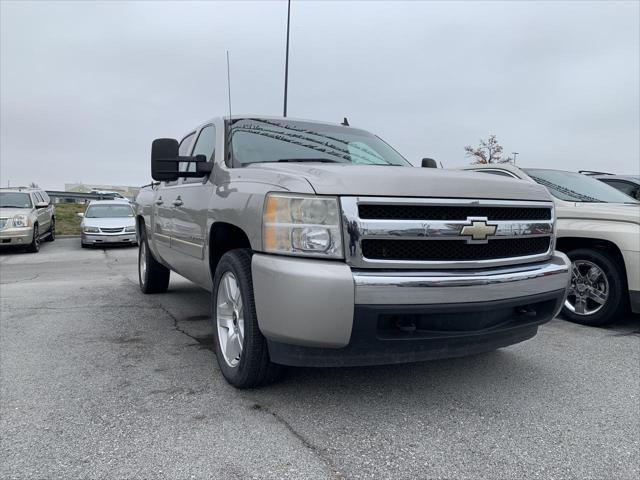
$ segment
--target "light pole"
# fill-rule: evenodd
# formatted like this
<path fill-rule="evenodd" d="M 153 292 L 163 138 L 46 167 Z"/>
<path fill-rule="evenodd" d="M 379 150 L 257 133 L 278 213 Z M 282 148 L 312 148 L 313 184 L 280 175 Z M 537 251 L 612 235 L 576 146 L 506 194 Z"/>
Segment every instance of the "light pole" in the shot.
<path fill-rule="evenodd" d="M 290 21 L 290 12 L 291 0 L 288 0 L 287 26 L 286 43 L 285 75 L 284 94 L 284 100 L 283 117 L 287 117 L 287 104 L 288 82 L 288 75 L 289 53 L 289 43 Z"/>
<path fill-rule="evenodd" d="M 515 166 L 516 163 L 516 156 L 520 153 L 518 152 L 512 152 L 513 156 L 513 162 Z"/>

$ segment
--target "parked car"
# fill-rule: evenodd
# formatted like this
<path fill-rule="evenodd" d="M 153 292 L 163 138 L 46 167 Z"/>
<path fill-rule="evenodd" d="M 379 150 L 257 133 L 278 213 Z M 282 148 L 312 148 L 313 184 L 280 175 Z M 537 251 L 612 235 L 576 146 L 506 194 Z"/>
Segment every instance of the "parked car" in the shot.
<path fill-rule="evenodd" d="M 640 176 L 636 175 L 618 175 L 600 172 L 586 171 L 580 171 L 580 173 L 591 176 L 615 188 L 629 196 L 637 200 L 640 200 Z"/>
<path fill-rule="evenodd" d="M 82 218 L 81 227 L 81 246 L 84 248 L 91 246 L 107 244 L 126 244 L 137 245 L 135 214 L 134 216 L 134 211 L 128 201 L 116 200 L 101 200 L 90 202 L 85 212 L 77 214 Z"/>
<path fill-rule="evenodd" d="M 46 192 L 39 188 L 18 187 L 16 188 L 0 188 L 0 246 L 25 246 L 27 251 L 35 253 L 39 251 L 41 240 L 50 241 L 55 241 L 55 208 Z"/>
<path fill-rule="evenodd" d="M 510 164 L 471 165 L 465 170 L 474 170 L 484 173 L 539 183 L 547 187 L 554 199 L 558 221 L 556 248 L 568 255 L 572 262 L 572 275 L 571 284 L 562 314 L 571 321 L 588 325 L 603 325 L 620 318 L 629 308 L 636 313 L 640 313 L 640 203 L 619 191 L 591 177 L 578 173 L 555 170 L 518 168 Z"/>
<path fill-rule="evenodd" d="M 123 201 L 130 202 L 130 200 L 121 194 L 117 192 L 104 190 L 93 189 L 89 192 L 91 193 L 101 195 L 108 197 L 112 197 L 112 199 L 117 200 L 121 200 Z"/>
<path fill-rule="evenodd" d="M 224 377 L 235 387 L 250 387 L 274 380 L 283 366 L 340 366 L 397 363 L 474 354 L 514 344 L 535 336 L 539 325 L 549 321 L 561 309 L 570 277 L 568 257 L 554 251 L 554 208 L 548 192 L 540 185 L 491 179 L 479 182 L 476 174 L 414 167 L 379 137 L 363 130 L 340 125 L 283 118 L 217 118 L 192 130 L 180 141 L 159 138 L 152 144 L 151 169 L 154 183 L 141 189 L 136 199 L 139 245 L 139 282 L 144 294 L 166 292 L 171 269 L 212 292 L 215 355 Z"/>

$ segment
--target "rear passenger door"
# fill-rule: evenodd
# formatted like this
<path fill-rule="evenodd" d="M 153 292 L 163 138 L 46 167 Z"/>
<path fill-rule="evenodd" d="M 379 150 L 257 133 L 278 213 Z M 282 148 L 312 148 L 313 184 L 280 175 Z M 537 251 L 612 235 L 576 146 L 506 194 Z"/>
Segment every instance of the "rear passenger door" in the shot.
<path fill-rule="evenodd" d="M 40 234 L 44 234 L 50 227 L 50 223 L 51 215 L 48 207 L 46 208 L 36 208 L 36 212 L 38 220 L 39 230 Z M 36 204 L 46 203 L 46 202 L 42 195 L 37 190 L 32 193 L 32 200 L 35 208 Z"/>
<path fill-rule="evenodd" d="M 174 234 L 171 245 L 173 250 L 177 252 L 175 256 L 179 272 L 197 283 L 202 283 L 202 275 L 208 262 L 203 262 L 207 229 L 207 217 L 208 205 L 212 195 L 212 186 L 207 177 L 201 178 L 183 178 L 177 190 L 178 194 L 174 212 Z M 208 161 L 213 161 L 216 148 L 216 127 L 211 124 L 203 127 L 198 133 L 191 155 L 205 155 Z M 189 163 L 184 171 L 196 172 L 196 163 Z"/>

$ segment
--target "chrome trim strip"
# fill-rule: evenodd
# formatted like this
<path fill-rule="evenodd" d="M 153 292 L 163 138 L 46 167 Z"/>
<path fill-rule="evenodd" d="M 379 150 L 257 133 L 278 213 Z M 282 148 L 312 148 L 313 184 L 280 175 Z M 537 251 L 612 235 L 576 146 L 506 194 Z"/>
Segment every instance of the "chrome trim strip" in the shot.
<path fill-rule="evenodd" d="M 390 272 L 386 273 L 376 272 L 354 271 L 353 276 L 356 288 L 355 297 L 355 304 L 438 304 L 480 302 L 520 297 L 564 289 L 568 286 L 570 263 L 566 256 L 556 252 L 549 262 L 514 268 L 457 272 L 438 271 L 434 272 Z"/>
<path fill-rule="evenodd" d="M 347 263 L 354 268 L 448 269 L 487 268 L 543 261 L 551 258 L 555 244 L 555 211 L 553 202 L 549 201 L 534 202 L 526 201 L 430 198 L 364 197 L 341 197 L 340 202 L 343 218 L 343 233 Z M 530 237 L 551 236 L 550 247 L 546 252 L 534 255 L 486 260 L 438 261 L 414 261 L 371 259 L 365 258 L 362 253 L 361 243 L 362 239 L 382 239 L 457 240 L 465 240 L 469 243 L 484 243 L 491 238 L 518 238 L 523 236 Z M 496 233 L 485 240 L 473 240 L 468 236 L 461 235 L 462 226 L 469 225 L 469 218 L 486 219 L 486 217 L 469 217 L 454 221 L 359 219 L 358 207 L 359 204 L 396 205 L 471 206 L 500 206 L 508 208 L 528 207 L 539 208 L 549 208 L 551 212 L 551 220 L 500 221 L 486 220 L 487 225 L 497 227 Z"/>
<path fill-rule="evenodd" d="M 359 222 L 362 237 L 374 237 L 378 239 L 414 239 L 439 240 L 464 239 L 469 237 L 461 235 L 462 228 L 469 225 L 468 220 L 450 221 L 386 220 L 374 220 L 366 219 Z M 509 238 L 547 236 L 553 233 L 553 221 L 495 221 L 487 220 L 488 225 L 497 227 L 495 234 L 487 237 L 487 239 L 500 238 Z M 486 217 L 474 217 L 487 219 Z"/>

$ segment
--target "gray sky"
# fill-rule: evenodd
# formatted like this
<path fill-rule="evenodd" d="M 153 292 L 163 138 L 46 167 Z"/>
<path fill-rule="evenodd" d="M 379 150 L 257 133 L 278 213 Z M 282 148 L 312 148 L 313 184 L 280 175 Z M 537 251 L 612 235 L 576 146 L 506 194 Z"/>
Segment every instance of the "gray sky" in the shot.
<path fill-rule="evenodd" d="M 377 133 L 417 165 L 423 156 L 435 157 L 449 167 L 467 164 L 463 148 L 494 132 L 507 152 L 518 151 L 519 165 L 571 169 L 594 169 L 639 174 L 640 165 L 640 1 L 567 2 L 306 2 L 293 0 L 290 63 L 289 116 L 339 122 L 346 115 L 351 124 Z M 187 130 L 211 117 L 227 113 L 225 50 L 231 51 L 232 99 L 233 113 L 280 115 L 282 111 L 286 1 L 260 2 L 13 2 L 1 1 L 1 120 L 0 181 L 3 186 L 36 182 L 47 188 L 62 188 L 65 182 L 140 185 L 150 180 L 150 142 L 157 137 L 180 137 Z"/>

